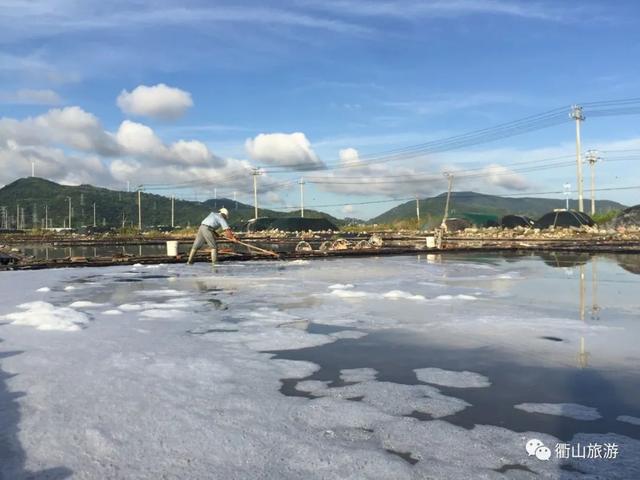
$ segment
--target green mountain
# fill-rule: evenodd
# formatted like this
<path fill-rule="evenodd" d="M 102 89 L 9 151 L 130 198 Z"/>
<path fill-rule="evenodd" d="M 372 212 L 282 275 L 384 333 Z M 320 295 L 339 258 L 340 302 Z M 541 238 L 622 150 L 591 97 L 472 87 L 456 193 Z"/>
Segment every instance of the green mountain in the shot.
<path fill-rule="evenodd" d="M 138 193 L 117 191 L 87 185 L 67 186 L 40 178 L 31 177 L 19 179 L 0 189 L 0 228 L 15 228 L 17 215 L 20 214 L 22 228 L 44 227 L 45 216 L 50 227 L 62 227 L 68 224 L 70 198 L 72 213 L 72 228 L 93 225 L 94 207 L 95 203 L 96 224 L 100 226 L 119 227 L 138 226 Z M 175 226 L 196 226 L 213 209 L 217 210 L 223 206 L 230 210 L 230 225 L 238 230 L 247 220 L 253 218 L 254 206 L 224 198 L 199 202 L 175 199 Z M 171 224 L 171 199 L 160 195 L 141 192 L 142 222 L 145 227 Z M 297 216 L 298 212 L 288 213 L 265 209 L 259 209 L 259 216 L 280 217 Z M 310 218 L 325 217 L 339 225 L 342 221 L 322 212 L 305 209 L 305 216 Z"/>
<path fill-rule="evenodd" d="M 452 192 L 450 203 L 450 217 L 464 217 L 483 224 L 486 219 L 498 219 L 507 214 L 517 214 L 529 216 L 535 219 L 556 208 L 564 208 L 566 199 L 553 199 L 522 197 L 504 197 L 471 192 Z M 441 221 L 446 203 L 446 193 L 433 197 L 419 200 L 421 219 L 427 223 L 436 224 Z M 401 220 L 416 219 L 416 201 L 410 201 L 395 207 L 372 219 L 367 223 L 388 224 Z M 619 203 L 607 200 L 596 200 L 596 206 L 597 212 L 604 212 L 612 210 L 620 210 L 627 207 Z M 570 200 L 569 207 L 577 210 L 578 204 L 577 200 Z M 589 206 L 589 202 L 585 200 L 585 206 Z"/>

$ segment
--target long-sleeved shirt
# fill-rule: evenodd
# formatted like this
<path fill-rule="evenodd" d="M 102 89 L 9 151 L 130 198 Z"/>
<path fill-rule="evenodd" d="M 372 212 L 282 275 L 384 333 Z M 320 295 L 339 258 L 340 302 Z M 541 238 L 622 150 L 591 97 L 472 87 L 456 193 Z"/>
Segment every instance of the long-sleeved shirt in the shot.
<path fill-rule="evenodd" d="M 216 230 L 219 229 L 226 230 L 230 228 L 228 224 L 222 215 L 218 213 L 212 212 L 200 223 L 212 229 Z"/>

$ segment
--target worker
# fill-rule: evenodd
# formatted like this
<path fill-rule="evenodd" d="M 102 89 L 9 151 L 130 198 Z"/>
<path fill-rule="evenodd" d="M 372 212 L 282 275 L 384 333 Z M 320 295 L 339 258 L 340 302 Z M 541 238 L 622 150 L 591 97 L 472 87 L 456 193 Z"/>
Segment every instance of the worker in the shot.
<path fill-rule="evenodd" d="M 215 230 L 222 229 L 225 237 L 230 240 L 235 242 L 237 239 L 227 223 L 229 215 L 228 209 L 222 207 L 218 213 L 212 211 L 202 222 L 200 226 L 196 237 L 190 251 L 188 262 L 189 265 L 193 264 L 193 259 L 198 249 L 202 247 L 205 242 L 211 247 L 211 259 L 213 265 L 217 260 L 217 245 L 216 240 L 219 236 Z"/>

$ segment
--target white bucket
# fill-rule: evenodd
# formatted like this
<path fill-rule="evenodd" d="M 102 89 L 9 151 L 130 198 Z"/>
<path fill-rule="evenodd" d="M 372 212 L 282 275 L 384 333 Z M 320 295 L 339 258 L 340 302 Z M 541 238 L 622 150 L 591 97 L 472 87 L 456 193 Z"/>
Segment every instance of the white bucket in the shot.
<path fill-rule="evenodd" d="M 433 236 L 426 236 L 426 247 L 429 249 L 434 249 L 436 246 L 435 237 Z"/>
<path fill-rule="evenodd" d="M 167 256 L 174 257 L 178 256 L 178 241 L 167 241 L 166 244 Z"/>

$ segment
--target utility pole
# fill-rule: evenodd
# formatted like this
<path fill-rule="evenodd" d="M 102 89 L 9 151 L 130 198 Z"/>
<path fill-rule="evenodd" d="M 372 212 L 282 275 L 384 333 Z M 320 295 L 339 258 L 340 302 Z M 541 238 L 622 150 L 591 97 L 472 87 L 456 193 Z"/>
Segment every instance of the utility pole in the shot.
<path fill-rule="evenodd" d="M 581 145 L 580 122 L 585 120 L 582 107 L 577 105 L 573 105 L 571 110 L 570 117 L 576 120 L 576 150 L 577 172 L 578 196 L 578 203 L 579 201 L 578 210 L 584 213 L 583 188 L 582 156 L 581 153 Z"/>
<path fill-rule="evenodd" d="M 141 233 L 142 229 L 142 218 L 141 197 L 141 193 L 142 185 L 138 186 L 137 194 L 138 200 L 138 229 Z"/>
<path fill-rule="evenodd" d="M 258 210 L 257 189 L 257 176 L 260 175 L 260 170 L 257 168 L 253 168 L 252 171 L 253 178 L 254 196 L 254 218 L 257 219 L 258 217 Z"/>
<path fill-rule="evenodd" d="M 446 221 L 448 218 L 449 209 L 451 192 L 452 190 L 453 174 L 446 172 L 445 172 L 444 176 L 448 178 L 448 191 L 446 201 L 444 214 L 441 226 L 445 227 L 446 229 Z"/>
<path fill-rule="evenodd" d="M 300 187 L 300 191 L 301 211 L 301 218 L 304 218 L 304 187 L 305 183 L 303 178 L 302 177 L 299 181 Z"/>
<path fill-rule="evenodd" d="M 96 227 L 96 204 L 94 201 L 93 206 L 93 227 Z"/>
<path fill-rule="evenodd" d="M 130 182 L 131 181 L 127 180 L 127 191 L 129 194 L 130 190 Z"/>
<path fill-rule="evenodd" d="M 218 188 L 214 187 L 214 208 L 217 208 L 217 189 Z"/>
<path fill-rule="evenodd" d="M 586 159 L 590 166 L 591 174 L 591 215 L 593 216 L 595 213 L 595 164 L 599 161 L 603 159 L 598 156 L 598 152 L 595 150 L 588 150 L 586 154 Z"/>
<path fill-rule="evenodd" d="M 48 217 L 48 206 L 49 205 L 45 204 L 45 229 L 47 229 L 49 228 Z"/>
<path fill-rule="evenodd" d="M 32 161 L 31 164 L 32 170 L 31 168 L 32 174 L 31 172 L 31 177 L 35 177 L 35 161 Z"/>
<path fill-rule="evenodd" d="M 16 205 L 16 229 L 19 230 L 20 228 L 20 206 L 18 202 Z"/>
<path fill-rule="evenodd" d="M 175 195 L 172 195 L 171 200 L 171 227 L 174 228 L 175 226 L 174 220 L 175 218 Z"/>
<path fill-rule="evenodd" d="M 69 204 L 68 207 L 68 220 L 69 218 L 68 224 L 68 228 L 71 229 L 72 227 L 72 208 L 71 197 L 68 196 L 67 199 Z"/>
<path fill-rule="evenodd" d="M 565 208 L 568 212 L 569 208 L 569 198 L 571 191 L 571 184 L 567 183 L 564 183 L 563 185 L 564 193 L 566 201 L 566 208 Z"/>
<path fill-rule="evenodd" d="M 419 227 L 420 219 L 420 209 L 418 196 L 416 196 L 416 212 L 418 224 L 418 228 Z"/>

